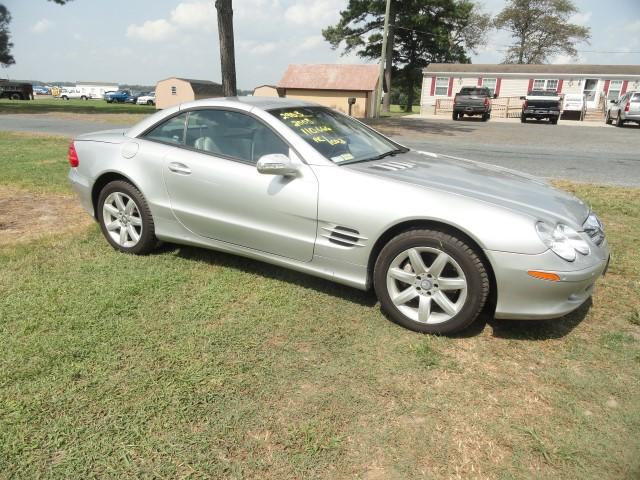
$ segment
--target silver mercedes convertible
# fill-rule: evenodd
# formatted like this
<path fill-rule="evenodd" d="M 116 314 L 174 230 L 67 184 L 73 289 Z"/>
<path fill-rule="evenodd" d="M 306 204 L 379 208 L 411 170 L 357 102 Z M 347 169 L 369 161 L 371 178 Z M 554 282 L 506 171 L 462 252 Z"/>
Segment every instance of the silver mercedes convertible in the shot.
<path fill-rule="evenodd" d="M 240 97 L 196 101 L 158 112 L 128 130 L 98 132 L 77 137 L 69 146 L 70 180 L 84 208 L 95 217 L 107 241 L 121 253 L 147 254 L 161 241 L 191 245 L 229 252 L 286 267 L 361 289 L 374 288 L 382 308 L 393 321 L 417 332 L 452 333 L 471 325 L 486 304 L 497 318 L 542 319 L 561 317 L 586 302 L 609 263 L 609 250 L 600 219 L 581 201 L 536 178 L 517 172 L 456 157 L 408 149 L 355 119 L 316 104 L 292 99 Z"/>

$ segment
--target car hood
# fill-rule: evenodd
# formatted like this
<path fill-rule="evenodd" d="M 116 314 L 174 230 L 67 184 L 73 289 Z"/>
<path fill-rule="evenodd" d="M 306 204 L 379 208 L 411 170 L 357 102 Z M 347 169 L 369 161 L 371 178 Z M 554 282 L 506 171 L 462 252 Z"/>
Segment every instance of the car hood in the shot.
<path fill-rule="evenodd" d="M 570 225 L 580 227 L 589 214 L 589 207 L 572 195 L 554 188 L 543 179 L 505 168 L 452 156 L 412 150 L 406 153 L 374 161 L 354 164 L 348 167 L 358 171 L 420 186 L 461 195 L 507 208 L 541 219 L 551 221 L 561 221 Z"/>

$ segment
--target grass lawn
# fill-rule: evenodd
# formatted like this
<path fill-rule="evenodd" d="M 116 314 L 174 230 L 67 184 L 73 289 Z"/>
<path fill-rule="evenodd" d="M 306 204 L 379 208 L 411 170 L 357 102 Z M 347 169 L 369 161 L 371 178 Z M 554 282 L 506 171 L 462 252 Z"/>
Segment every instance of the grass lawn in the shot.
<path fill-rule="evenodd" d="M 404 106 L 393 104 L 390 107 L 390 112 L 382 112 L 382 117 L 391 116 L 402 116 L 412 114 L 420 114 L 420 106 L 413 106 L 411 112 L 404 111 Z"/>
<path fill-rule="evenodd" d="M 7 113 L 47 113 L 56 112 L 88 114 L 86 113 L 107 114 L 125 113 L 132 114 L 150 114 L 156 111 L 155 106 L 128 104 L 108 103 L 103 100 L 99 100 L 95 99 L 86 101 L 78 99 L 72 99 L 67 101 L 55 98 L 39 98 L 32 101 L 16 101 L 5 99 L 0 99 L 0 114 Z"/>
<path fill-rule="evenodd" d="M 0 478 L 371 478 L 534 478 L 631 479 L 640 476 L 640 224 L 640 190 L 564 183 L 564 187 L 586 199 L 603 217 L 615 256 L 607 277 L 600 282 L 592 305 L 560 320 L 539 322 L 496 321 L 489 319 L 456 338 L 423 336 L 404 330 L 384 319 L 372 295 L 254 261 L 194 248 L 167 246 L 146 258 L 119 254 L 109 247 L 94 224 L 66 231 L 63 208 L 57 234 L 0 245 Z M 17 192 L 35 190 L 66 199 L 66 139 L 0 134 L 0 185 Z M 29 215 L 31 205 L 25 204 L 19 215 Z M 0 230 L 4 214 L 0 197 Z"/>

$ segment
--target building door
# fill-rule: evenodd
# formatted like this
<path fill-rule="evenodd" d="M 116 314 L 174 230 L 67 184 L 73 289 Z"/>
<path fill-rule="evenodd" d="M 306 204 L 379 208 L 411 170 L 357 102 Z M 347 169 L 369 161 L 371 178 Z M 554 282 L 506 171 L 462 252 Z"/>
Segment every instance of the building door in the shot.
<path fill-rule="evenodd" d="M 599 80 L 597 79 L 585 79 L 584 84 L 583 92 L 586 98 L 587 108 L 592 109 L 597 107 L 599 94 L 598 88 Z"/>

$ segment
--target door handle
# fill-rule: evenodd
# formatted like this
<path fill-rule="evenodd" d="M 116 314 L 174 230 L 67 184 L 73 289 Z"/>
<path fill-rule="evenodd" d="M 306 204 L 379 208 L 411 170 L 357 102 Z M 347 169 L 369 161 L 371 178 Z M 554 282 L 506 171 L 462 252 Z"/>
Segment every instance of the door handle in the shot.
<path fill-rule="evenodd" d="M 173 172 L 185 175 L 187 175 L 191 174 L 191 170 L 187 165 L 180 163 L 176 162 L 172 162 L 168 164 L 168 169 Z"/>

